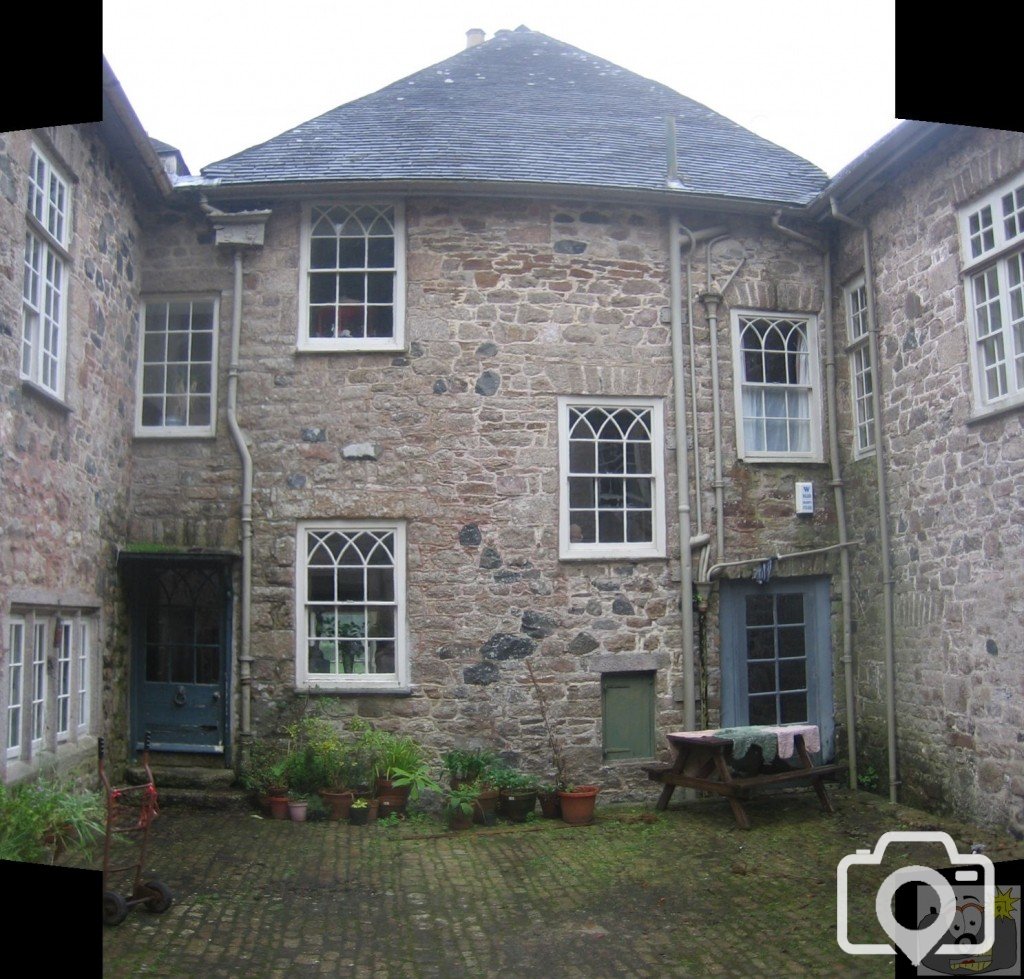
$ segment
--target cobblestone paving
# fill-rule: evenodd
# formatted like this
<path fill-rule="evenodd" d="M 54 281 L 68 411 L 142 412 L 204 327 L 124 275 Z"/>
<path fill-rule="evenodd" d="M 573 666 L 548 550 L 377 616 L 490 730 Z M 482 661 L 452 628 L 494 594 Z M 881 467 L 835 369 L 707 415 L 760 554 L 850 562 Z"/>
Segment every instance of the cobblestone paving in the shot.
<path fill-rule="evenodd" d="M 334 823 L 291 824 L 248 816 L 166 811 L 153 829 L 150 870 L 174 890 L 176 903 L 162 916 L 133 911 L 123 925 L 104 930 L 105 976 L 299 977 L 325 975 L 391 977 L 477 977 L 507 974 L 591 978 L 628 976 L 892 976 L 894 963 L 887 957 L 846 955 L 835 938 L 837 861 L 858 848 L 869 848 L 888 829 L 947 829 L 962 850 L 981 841 L 994 860 L 1022 856 L 1022 848 L 1005 837 L 888 804 L 874 796 L 833 790 L 837 815 L 822 814 L 812 793 L 802 792 L 749 803 L 753 830 L 736 830 L 728 806 L 719 801 L 683 806 L 658 815 L 649 807 L 599 807 L 599 821 L 582 829 L 547 821 L 453 834 L 430 822 L 356 828 Z M 865 877 L 863 893 L 851 891 L 850 938 L 855 941 L 883 941 L 873 914 L 875 884 Z M 876 881 L 889 870 L 874 867 Z"/>

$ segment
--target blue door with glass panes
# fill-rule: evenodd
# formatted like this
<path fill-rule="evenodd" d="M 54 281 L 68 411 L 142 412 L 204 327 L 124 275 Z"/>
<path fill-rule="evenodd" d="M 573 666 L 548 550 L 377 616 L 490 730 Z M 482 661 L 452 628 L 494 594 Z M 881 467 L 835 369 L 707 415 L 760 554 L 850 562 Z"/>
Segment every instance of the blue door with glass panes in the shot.
<path fill-rule="evenodd" d="M 834 710 L 832 688 L 832 661 L 829 621 L 829 581 L 828 577 L 777 579 L 761 586 L 752 580 L 721 582 L 722 695 L 722 726 L 740 726 L 766 724 L 813 723 L 821 730 L 822 758 L 827 761 L 834 759 Z"/>
<path fill-rule="evenodd" d="M 222 754 L 226 752 L 231 604 L 230 572 L 227 563 L 215 560 L 140 557 L 123 561 L 127 577 L 133 637 L 132 710 L 131 726 L 134 749 L 140 750 L 148 733 L 153 750 L 191 753 Z"/>

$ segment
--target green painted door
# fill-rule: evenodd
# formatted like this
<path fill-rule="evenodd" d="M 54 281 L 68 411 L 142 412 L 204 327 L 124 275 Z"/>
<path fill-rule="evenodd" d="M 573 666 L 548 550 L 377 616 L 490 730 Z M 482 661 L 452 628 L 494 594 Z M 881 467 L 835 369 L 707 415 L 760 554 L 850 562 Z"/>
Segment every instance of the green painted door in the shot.
<path fill-rule="evenodd" d="M 605 761 L 650 757 L 654 755 L 654 672 L 632 672 L 628 673 L 607 673 L 602 676 L 603 755 Z"/>

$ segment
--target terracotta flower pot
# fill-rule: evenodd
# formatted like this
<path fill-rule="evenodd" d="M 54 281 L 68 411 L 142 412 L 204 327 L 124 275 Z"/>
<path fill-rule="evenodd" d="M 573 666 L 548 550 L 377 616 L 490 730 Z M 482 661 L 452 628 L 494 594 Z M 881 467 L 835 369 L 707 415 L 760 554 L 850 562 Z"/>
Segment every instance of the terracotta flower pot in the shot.
<path fill-rule="evenodd" d="M 454 831 L 471 829 L 474 821 L 474 812 L 464 813 L 460 809 L 448 813 L 448 827 Z"/>
<path fill-rule="evenodd" d="M 588 825 L 593 821 L 597 795 L 599 791 L 598 786 L 578 786 L 572 791 L 559 791 L 558 795 L 563 821 L 571 825 Z"/>
<path fill-rule="evenodd" d="M 493 816 L 496 812 L 500 796 L 498 789 L 488 789 L 480 792 L 475 803 L 472 818 L 475 823 L 482 824 L 487 824 L 487 819 L 488 815 Z"/>
<path fill-rule="evenodd" d="M 550 792 L 538 792 L 538 798 L 543 818 L 550 819 L 561 818 L 561 806 L 557 791 Z"/>
<path fill-rule="evenodd" d="M 270 818 L 283 820 L 289 818 L 289 806 L 287 797 L 283 796 L 271 796 L 269 799 Z"/>
<path fill-rule="evenodd" d="M 342 791 L 322 790 L 320 795 L 328 811 L 328 820 L 333 821 L 342 821 L 348 818 L 351 805 L 355 794 L 349 790 Z"/>

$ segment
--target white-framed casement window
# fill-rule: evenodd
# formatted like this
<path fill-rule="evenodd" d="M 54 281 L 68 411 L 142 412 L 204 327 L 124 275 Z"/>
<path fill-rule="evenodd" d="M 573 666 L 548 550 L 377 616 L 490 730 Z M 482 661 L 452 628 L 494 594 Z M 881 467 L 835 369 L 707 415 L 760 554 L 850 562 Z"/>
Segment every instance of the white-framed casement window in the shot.
<path fill-rule="evenodd" d="M 665 557 L 665 534 L 664 424 L 662 399 L 649 398 L 587 398 L 562 396 L 558 402 L 560 485 L 560 558 L 565 559 L 620 559 Z"/>
<path fill-rule="evenodd" d="M 869 347 L 869 329 L 866 285 L 864 278 L 859 278 L 844 288 L 844 302 L 846 315 L 848 339 L 848 353 L 854 427 L 853 450 L 855 458 L 861 458 L 874 453 L 874 423 L 873 394 L 874 386 Z"/>
<path fill-rule="evenodd" d="M 217 298 L 153 297 L 145 301 L 142 317 L 143 324 L 137 383 L 138 389 L 135 429 L 136 436 L 206 436 L 215 434 L 216 410 L 216 361 L 219 304 Z"/>
<path fill-rule="evenodd" d="M 298 524 L 296 543 L 296 678 L 299 689 L 345 692 L 404 691 L 409 687 L 409 671 L 406 632 L 406 529 L 403 521 L 312 521 Z"/>
<path fill-rule="evenodd" d="M 345 205 L 314 204 L 305 210 L 302 234 L 299 349 L 310 351 L 364 351 L 401 349 L 404 345 L 405 245 L 404 207 L 400 202 L 384 204 L 368 203 Z"/>
<path fill-rule="evenodd" d="M 20 372 L 22 378 L 61 400 L 64 394 L 67 340 L 69 249 L 71 226 L 69 184 L 43 152 L 33 144 L 29 165 L 26 208 L 26 223 L 22 286 L 22 338 Z"/>
<path fill-rule="evenodd" d="M 737 442 L 738 457 L 751 461 L 822 461 L 820 386 L 818 378 L 817 321 L 813 315 L 732 310 L 732 326 Z"/>
<path fill-rule="evenodd" d="M 24 607 L 8 617 L 6 628 L 6 662 L 3 688 L 6 694 L 5 756 L 8 762 L 33 763 L 42 751 L 56 751 L 64 743 L 73 743 L 92 730 L 91 710 L 93 678 L 92 640 L 95 616 L 87 610 L 76 610 Z"/>
<path fill-rule="evenodd" d="M 976 412 L 981 414 L 1024 403 L 1024 175 L 1017 175 L 989 192 L 984 198 L 959 209 L 960 233 L 970 334 L 972 379 Z"/>
<path fill-rule="evenodd" d="M 11 616 L 8 623 L 7 666 L 7 715 L 5 752 L 8 758 L 16 758 L 20 756 L 22 747 L 25 693 L 26 624 L 23 618 Z"/>

